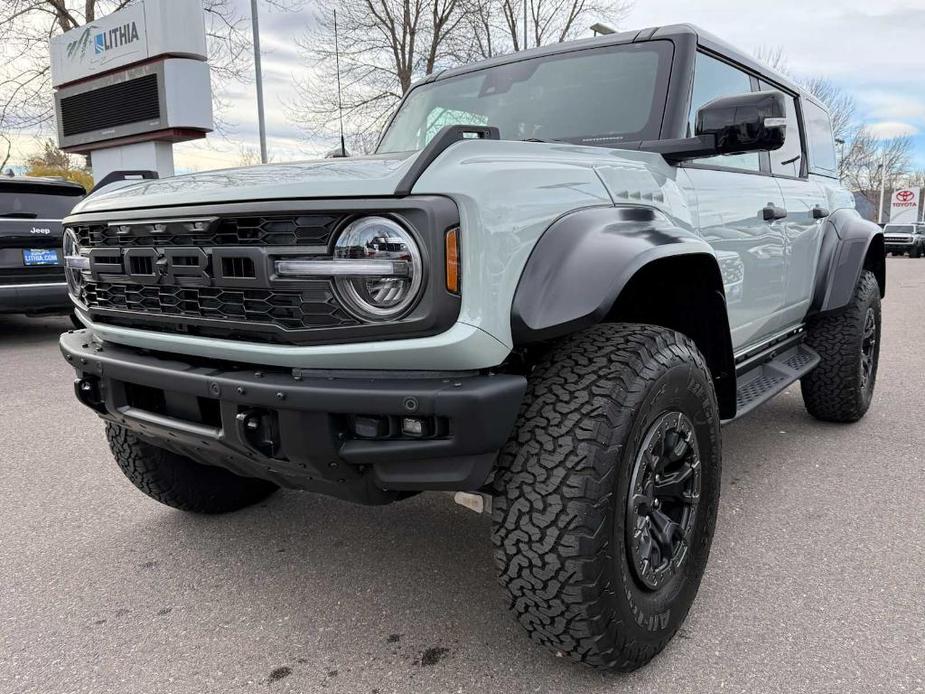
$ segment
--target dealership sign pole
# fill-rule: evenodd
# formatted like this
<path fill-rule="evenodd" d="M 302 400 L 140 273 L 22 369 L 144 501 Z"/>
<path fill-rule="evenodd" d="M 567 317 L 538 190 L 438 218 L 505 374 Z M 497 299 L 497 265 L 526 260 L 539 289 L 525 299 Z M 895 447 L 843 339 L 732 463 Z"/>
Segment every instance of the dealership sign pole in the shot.
<path fill-rule="evenodd" d="M 921 188 L 902 188 L 893 192 L 891 197 L 890 218 L 890 223 L 915 223 L 919 221 L 919 213 L 921 192 Z"/>

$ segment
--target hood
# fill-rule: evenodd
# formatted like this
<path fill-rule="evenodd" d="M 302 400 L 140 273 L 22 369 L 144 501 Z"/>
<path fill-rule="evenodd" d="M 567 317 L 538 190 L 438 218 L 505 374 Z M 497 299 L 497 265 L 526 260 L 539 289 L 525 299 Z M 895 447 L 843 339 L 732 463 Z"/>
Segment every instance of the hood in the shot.
<path fill-rule="evenodd" d="M 163 179 L 147 180 L 119 187 L 106 188 L 86 198 L 73 210 L 72 214 L 170 206 L 213 204 L 275 199 L 358 197 L 376 197 L 391 196 L 404 175 L 413 163 L 417 152 L 265 165 L 182 175 Z"/>

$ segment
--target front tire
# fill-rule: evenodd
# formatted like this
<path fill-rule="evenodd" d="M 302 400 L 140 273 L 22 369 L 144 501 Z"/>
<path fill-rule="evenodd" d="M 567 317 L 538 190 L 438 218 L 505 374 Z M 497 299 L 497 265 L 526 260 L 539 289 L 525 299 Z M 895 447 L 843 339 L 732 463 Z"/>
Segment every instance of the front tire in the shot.
<path fill-rule="evenodd" d="M 881 308 L 879 284 L 871 271 L 863 270 L 851 301 L 846 309 L 836 314 L 819 317 L 807 325 L 807 344 L 821 356 L 821 363 L 801 380 L 801 391 L 806 408 L 812 416 L 823 421 L 847 423 L 860 420 L 869 408 L 875 385 L 878 367 L 881 329 Z"/>
<path fill-rule="evenodd" d="M 109 445 L 117 463 L 130 482 L 149 497 L 163 504 L 184 511 L 206 514 L 217 514 L 238 510 L 262 500 L 278 489 L 277 485 L 264 480 L 240 477 L 222 468 L 197 463 L 188 458 L 144 442 L 127 429 L 115 424 L 107 423 L 106 432 Z"/>
<path fill-rule="evenodd" d="M 718 408 L 710 374 L 699 351 L 689 339 L 671 330 L 647 325 L 601 325 L 558 342 L 535 366 L 514 433 L 501 453 L 494 485 L 493 538 L 499 577 L 515 616 L 533 640 L 559 654 L 604 670 L 631 671 L 645 664 L 661 651 L 681 625 L 695 597 L 708 557 L 720 491 L 721 451 Z"/>

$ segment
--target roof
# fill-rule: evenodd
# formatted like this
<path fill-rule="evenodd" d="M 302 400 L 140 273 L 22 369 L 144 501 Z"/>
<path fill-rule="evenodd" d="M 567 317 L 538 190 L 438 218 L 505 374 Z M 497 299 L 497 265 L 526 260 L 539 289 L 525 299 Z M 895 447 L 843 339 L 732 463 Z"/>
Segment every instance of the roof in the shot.
<path fill-rule="evenodd" d="M 75 188 L 82 192 L 86 192 L 83 186 L 79 184 L 60 177 L 17 176 L 12 177 L 0 176 L 0 187 L 6 187 L 10 185 L 27 185 L 32 187 L 41 186 Z"/>
<path fill-rule="evenodd" d="M 758 75 L 825 108 L 824 104 L 804 89 L 785 76 L 756 60 L 748 54 L 722 39 L 691 24 L 677 24 L 621 32 L 559 43 L 551 44 L 493 58 L 440 72 L 425 78 L 421 83 L 446 79 L 486 68 L 538 57 L 591 48 L 663 39 L 672 40 L 683 39 L 696 41 L 698 45 L 727 57 Z"/>

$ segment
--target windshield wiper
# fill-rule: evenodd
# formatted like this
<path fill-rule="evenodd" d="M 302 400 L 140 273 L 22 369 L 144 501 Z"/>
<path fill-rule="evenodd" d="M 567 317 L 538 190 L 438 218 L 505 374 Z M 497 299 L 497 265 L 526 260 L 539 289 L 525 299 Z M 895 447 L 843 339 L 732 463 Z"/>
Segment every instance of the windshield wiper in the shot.
<path fill-rule="evenodd" d="M 563 143 L 572 144 L 567 141 L 568 140 L 549 138 L 526 138 L 521 140 L 523 142 L 549 143 Z"/>
<path fill-rule="evenodd" d="M 13 212 L 8 212 L 6 213 L 0 213 L 0 218 L 10 218 L 29 219 L 33 219 L 37 218 L 37 213 Z"/>

